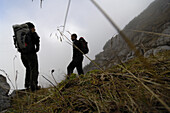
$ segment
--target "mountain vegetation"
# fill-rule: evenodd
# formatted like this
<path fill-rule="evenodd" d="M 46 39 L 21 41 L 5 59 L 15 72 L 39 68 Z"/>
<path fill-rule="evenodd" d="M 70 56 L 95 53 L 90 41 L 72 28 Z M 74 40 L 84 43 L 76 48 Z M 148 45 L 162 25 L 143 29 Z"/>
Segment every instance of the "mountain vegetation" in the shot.
<path fill-rule="evenodd" d="M 60 83 L 49 88 L 45 88 L 33 93 L 28 91 L 18 91 L 16 97 L 12 101 L 12 107 L 6 111 L 7 113 L 18 112 L 32 113 L 36 112 L 45 113 L 49 112 L 52 113 L 81 112 L 104 112 L 108 113 L 132 112 L 136 113 L 143 112 L 160 112 L 164 113 L 169 111 L 170 100 L 169 96 L 170 92 L 170 51 L 166 51 L 168 52 L 163 52 L 145 59 L 148 63 L 147 65 L 143 63 L 137 58 L 132 59 L 125 63 L 120 64 L 112 67 L 103 72 L 104 71 L 98 70 L 94 70 L 89 72 L 85 75 L 77 76 L 76 74 L 72 74 L 69 78 L 67 78 Z"/>

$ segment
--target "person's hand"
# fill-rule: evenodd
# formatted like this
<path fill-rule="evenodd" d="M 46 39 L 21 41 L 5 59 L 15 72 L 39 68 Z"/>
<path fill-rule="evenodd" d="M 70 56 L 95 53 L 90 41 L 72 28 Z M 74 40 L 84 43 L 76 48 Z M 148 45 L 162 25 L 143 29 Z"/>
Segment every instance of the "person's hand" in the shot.
<path fill-rule="evenodd" d="M 35 51 L 38 52 L 39 51 L 39 47 L 36 47 Z"/>
<path fill-rule="evenodd" d="M 18 48 L 18 52 L 21 52 L 21 49 Z"/>

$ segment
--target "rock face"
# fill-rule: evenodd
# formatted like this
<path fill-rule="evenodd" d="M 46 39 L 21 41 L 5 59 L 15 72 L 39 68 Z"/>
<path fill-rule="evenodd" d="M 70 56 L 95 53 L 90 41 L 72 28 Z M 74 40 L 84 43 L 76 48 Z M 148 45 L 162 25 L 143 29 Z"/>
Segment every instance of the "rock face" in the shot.
<path fill-rule="evenodd" d="M 1 75 L 0 76 L 0 111 L 1 111 L 9 107 L 10 107 L 10 97 L 8 95 L 10 88 L 9 84 L 7 82 L 5 77 Z"/>
<path fill-rule="evenodd" d="M 147 57 L 152 54 L 156 54 L 157 52 L 166 50 L 170 50 L 170 4 L 169 6 L 170 0 L 156 0 L 152 3 L 151 3 L 149 7 L 143 11 L 140 15 L 135 18 L 122 30 L 128 38 L 136 47 L 141 53 L 143 56 Z M 110 39 L 104 46 L 102 52 L 95 56 L 95 60 L 94 60 L 98 65 L 104 69 L 108 68 L 112 66 L 116 63 L 124 62 L 134 57 L 134 52 L 129 48 L 127 44 L 122 38 L 119 34 Z M 98 68 L 94 66 L 92 62 L 91 63 L 86 66 L 85 65 L 84 71 L 87 72 L 94 69 Z"/>

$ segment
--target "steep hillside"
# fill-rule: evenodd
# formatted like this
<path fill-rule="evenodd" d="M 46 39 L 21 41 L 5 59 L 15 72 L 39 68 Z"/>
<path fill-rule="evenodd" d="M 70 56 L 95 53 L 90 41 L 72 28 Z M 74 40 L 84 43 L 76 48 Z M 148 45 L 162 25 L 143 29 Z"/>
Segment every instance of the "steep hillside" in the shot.
<path fill-rule="evenodd" d="M 149 56 L 150 54 L 154 54 L 158 52 L 159 51 L 165 50 L 169 50 L 170 48 L 170 4 L 170 0 L 155 0 L 152 4 L 138 16 L 131 21 L 123 30 L 123 31 L 129 39 L 136 47 L 145 57 Z M 119 34 L 114 37 L 113 37 L 107 42 L 103 48 L 103 52 L 102 52 L 97 55 L 96 56 L 94 61 L 104 69 L 106 69 L 110 67 L 115 63 L 120 63 L 120 61 L 124 62 L 134 57 L 134 51 L 130 50 L 126 43 Z M 87 72 L 94 69 L 98 69 L 92 64 L 94 63 L 90 63 L 90 64 L 84 67 L 85 71 Z"/>
<path fill-rule="evenodd" d="M 94 113 L 92 112 L 99 113 L 166 113 L 170 112 L 170 100 L 169 96 L 170 92 L 170 51 L 164 52 L 145 59 L 150 64 L 148 65 L 144 64 L 137 58 L 130 60 L 127 62 L 120 65 L 114 66 L 108 69 L 104 72 L 98 70 L 94 70 L 89 72 L 85 75 L 78 76 L 74 74 L 68 79 L 64 80 L 56 86 L 50 88 L 44 89 L 39 90 L 38 92 L 20 91 L 17 94 L 13 99 L 11 108 L 6 111 L 6 113 L 85 113 Z"/>

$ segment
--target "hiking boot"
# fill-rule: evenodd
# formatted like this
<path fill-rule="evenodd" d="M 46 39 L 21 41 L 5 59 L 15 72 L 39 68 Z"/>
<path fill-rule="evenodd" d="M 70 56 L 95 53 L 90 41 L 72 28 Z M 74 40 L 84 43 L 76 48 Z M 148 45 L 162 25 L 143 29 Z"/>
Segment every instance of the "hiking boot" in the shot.
<path fill-rule="evenodd" d="M 37 86 L 36 89 L 36 90 L 40 90 L 41 88 L 41 86 Z"/>
<path fill-rule="evenodd" d="M 40 90 L 41 88 L 41 86 L 31 86 L 31 91 L 33 92 L 37 90 Z"/>
<path fill-rule="evenodd" d="M 27 84 L 25 84 L 25 89 L 28 90 L 30 89 L 30 86 Z"/>

